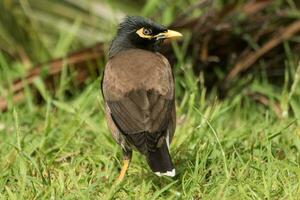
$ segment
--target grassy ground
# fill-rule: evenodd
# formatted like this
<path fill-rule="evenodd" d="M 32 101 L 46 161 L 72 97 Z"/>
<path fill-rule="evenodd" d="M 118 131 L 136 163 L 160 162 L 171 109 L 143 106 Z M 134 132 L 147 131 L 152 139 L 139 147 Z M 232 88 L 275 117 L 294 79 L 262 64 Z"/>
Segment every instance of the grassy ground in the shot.
<path fill-rule="evenodd" d="M 34 87 L 46 102 L 39 105 L 34 99 L 34 91 L 30 88 L 26 88 L 26 101 L 20 105 L 11 104 L 11 96 L 8 96 L 9 106 L 8 111 L 0 114 L 0 199 L 299 199 L 300 191 L 300 153 L 300 67 L 296 61 L 298 55 L 291 55 L 288 50 L 288 43 L 286 43 L 286 67 L 285 84 L 278 86 L 271 85 L 264 76 L 264 72 L 256 76 L 248 88 L 237 94 L 229 96 L 222 100 L 217 99 L 215 90 L 207 92 L 204 86 L 197 88 L 198 84 L 202 85 L 203 77 L 196 78 L 193 74 L 189 60 L 182 60 L 181 55 L 185 53 L 176 47 L 178 61 L 174 67 L 176 79 L 177 105 L 177 130 L 171 146 L 171 153 L 177 172 L 176 178 L 159 178 L 152 173 L 141 155 L 134 153 L 131 165 L 124 181 L 118 185 L 114 183 L 122 163 L 122 155 L 120 149 L 113 140 L 107 128 L 103 111 L 103 102 L 100 90 L 100 79 L 87 81 L 87 87 L 81 89 L 72 87 L 71 72 L 65 70 L 58 79 L 56 93 L 50 94 L 40 79 L 35 80 Z M 10 85 L 15 77 L 23 77 L 27 68 L 19 62 L 10 62 L 0 52 L 0 93 L 5 94 L 5 85 Z M 72 35 L 62 34 L 53 54 L 57 56 L 66 54 L 74 39 Z M 263 93 L 270 101 L 267 106 L 259 104 L 247 95 L 248 91 Z M 143 9 L 144 15 L 149 15 L 155 7 L 149 2 Z M 280 119 L 274 112 L 275 102 L 278 102 L 283 112 Z M 160 19 L 167 24 L 172 17 L 168 12 Z M 67 90 L 72 90 L 73 97 L 69 98 L 66 94 Z M 45 54 L 41 50 L 36 49 L 36 53 Z M 103 69 L 103 64 L 99 64 L 99 69 Z M 80 30 L 79 25 L 76 30 Z"/>
<path fill-rule="evenodd" d="M 121 161 L 121 150 L 115 143 L 109 133 L 104 119 L 102 99 L 99 88 L 99 80 L 94 81 L 71 100 L 67 100 L 63 97 L 54 97 L 44 94 L 47 103 L 39 106 L 33 102 L 29 91 L 26 103 L 20 106 L 11 106 L 8 112 L 0 114 L 0 199 L 97 199 L 114 198 L 127 199 L 127 195 L 132 199 L 298 199 L 300 192 L 299 182 L 300 176 L 299 161 L 300 137 L 299 104 L 292 101 L 300 97 L 291 93 L 291 88 L 281 90 L 271 86 L 264 81 L 255 80 L 250 87 L 254 90 L 267 92 L 272 99 L 283 99 L 290 94 L 291 98 L 292 112 L 283 119 L 278 119 L 272 111 L 272 103 L 269 108 L 258 104 L 243 93 L 227 98 L 223 101 L 217 100 L 213 91 L 207 97 L 205 89 L 200 90 L 196 88 L 197 80 L 191 75 L 189 65 L 177 66 L 174 72 L 184 72 L 184 76 L 177 79 L 178 97 L 177 105 L 178 121 L 176 134 L 171 146 L 171 152 L 178 175 L 174 178 L 158 178 L 149 169 L 143 157 L 135 153 L 126 178 L 120 185 L 115 185 L 114 181 L 120 169 Z M 64 80 L 59 89 L 60 93 L 67 88 L 68 83 Z M 282 106 L 287 102 L 282 100 Z"/>

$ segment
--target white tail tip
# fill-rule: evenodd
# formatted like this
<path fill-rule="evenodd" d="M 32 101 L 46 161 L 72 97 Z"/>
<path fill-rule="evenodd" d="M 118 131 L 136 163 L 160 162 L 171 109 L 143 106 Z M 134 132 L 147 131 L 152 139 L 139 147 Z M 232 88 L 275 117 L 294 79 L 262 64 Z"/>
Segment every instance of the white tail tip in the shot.
<path fill-rule="evenodd" d="M 176 174 L 175 169 L 172 169 L 172 171 L 168 171 L 163 173 L 161 172 L 154 172 L 157 176 L 162 177 L 160 176 L 165 176 L 174 177 Z"/>

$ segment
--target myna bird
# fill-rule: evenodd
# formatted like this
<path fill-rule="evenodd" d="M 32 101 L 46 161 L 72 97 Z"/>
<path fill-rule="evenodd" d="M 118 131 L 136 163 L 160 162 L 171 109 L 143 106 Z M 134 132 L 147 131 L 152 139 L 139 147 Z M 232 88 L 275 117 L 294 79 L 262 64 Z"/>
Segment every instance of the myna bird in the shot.
<path fill-rule="evenodd" d="M 116 37 L 113 40 L 109 50 L 109 59 L 106 65 L 102 82 L 102 88 L 105 104 L 105 109 L 108 126 L 115 140 L 122 148 L 124 156 L 124 164 L 121 170 L 118 180 L 122 181 L 129 165 L 132 155 L 132 150 L 134 149 L 145 155 L 148 164 L 153 172 L 157 175 L 175 176 L 175 170 L 169 152 L 169 146 L 174 135 L 176 119 L 175 108 L 175 98 L 174 81 L 171 67 L 167 59 L 161 54 L 157 52 L 160 46 L 165 39 L 178 37 L 182 36 L 179 32 L 173 31 L 142 17 L 134 16 L 130 16 L 125 18 L 119 26 Z"/>

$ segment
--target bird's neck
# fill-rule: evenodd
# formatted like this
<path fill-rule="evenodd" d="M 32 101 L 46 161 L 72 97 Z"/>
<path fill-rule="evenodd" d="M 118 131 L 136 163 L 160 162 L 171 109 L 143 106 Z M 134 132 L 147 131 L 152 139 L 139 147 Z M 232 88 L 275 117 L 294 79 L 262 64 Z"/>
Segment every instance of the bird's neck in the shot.
<path fill-rule="evenodd" d="M 110 58 L 120 52 L 126 50 L 134 48 L 136 48 L 135 46 L 131 44 L 130 40 L 126 38 L 120 38 L 118 37 L 113 40 L 109 50 L 109 58 Z"/>
<path fill-rule="evenodd" d="M 155 52 L 156 52 L 161 48 L 159 48 L 161 43 L 148 43 L 150 44 L 140 43 L 141 44 L 135 43 L 137 44 L 132 43 L 129 38 L 123 37 L 116 37 L 112 42 L 112 43 L 109 50 L 109 58 L 110 58 L 122 51 L 132 49 L 141 49 L 150 51 Z"/>

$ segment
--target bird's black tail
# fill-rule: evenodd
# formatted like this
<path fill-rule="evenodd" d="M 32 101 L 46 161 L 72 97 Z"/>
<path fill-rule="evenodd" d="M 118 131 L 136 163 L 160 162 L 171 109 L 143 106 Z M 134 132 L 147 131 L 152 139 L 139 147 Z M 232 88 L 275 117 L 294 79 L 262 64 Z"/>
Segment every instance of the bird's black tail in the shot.
<path fill-rule="evenodd" d="M 163 175 L 167 176 L 171 176 L 171 177 L 175 176 L 175 169 L 172 162 L 169 152 L 167 144 L 165 139 L 164 138 L 163 143 L 160 148 L 157 148 L 156 151 L 149 151 L 147 155 L 147 160 L 150 167 L 155 174 L 159 176 L 163 176 Z"/>

